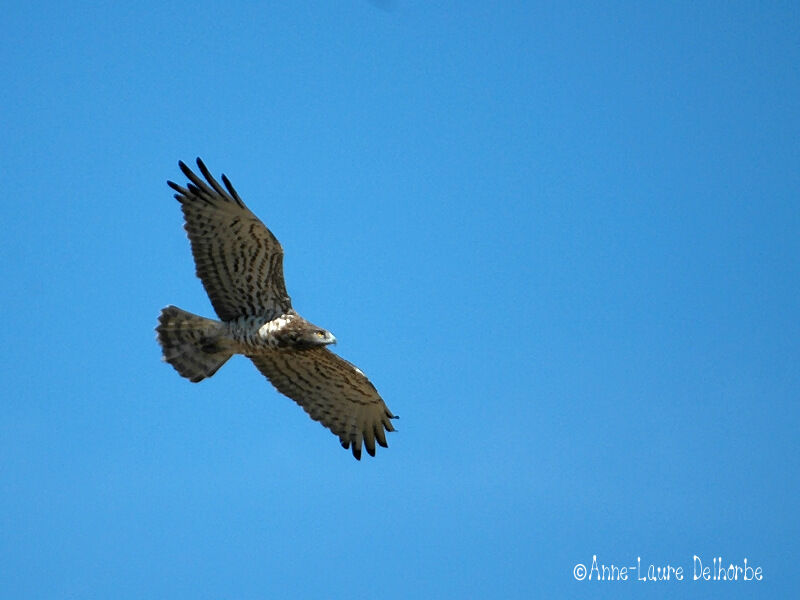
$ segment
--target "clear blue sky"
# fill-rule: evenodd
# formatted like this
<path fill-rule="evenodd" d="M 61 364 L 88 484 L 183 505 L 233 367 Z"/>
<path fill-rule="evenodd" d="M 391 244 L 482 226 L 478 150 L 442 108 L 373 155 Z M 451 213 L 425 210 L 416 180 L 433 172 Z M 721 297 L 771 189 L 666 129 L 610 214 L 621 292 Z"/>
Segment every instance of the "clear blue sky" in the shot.
<path fill-rule="evenodd" d="M 4 398 L 0 404 L 0 598 L 282 598 L 788 597 L 796 593 L 800 552 L 798 431 L 800 374 L 800 11 L 796 2 L 545 3 L 539 2 L 337 2 L 11 3 L 4 8 L 0 53 L 0 144 L 4 237 L 0 248 Z M 248 361 L 237 356 L 209 381 L 191 385 L 161 361 L 153 330 L 159 309 L 170 303 L 211 317 L 212 310 L 193 268 L 179 207 L 164 181 L 182 179 L 176 163 L 200 157 L 229 176 L 245 200 L 283 243 L 288 289 L 299 312 L 337 335 L 337 351 L 367 372 L 399 419 L 388 449 L 356 463 L 328 432 L 270 386 Z M 575 581 L 573 568 L 595 556 L 605 564 L 682 565 L 686 580 L 663 583 Z M 694 555 L 763 567 L 761 583 L 691 581 Z"/>

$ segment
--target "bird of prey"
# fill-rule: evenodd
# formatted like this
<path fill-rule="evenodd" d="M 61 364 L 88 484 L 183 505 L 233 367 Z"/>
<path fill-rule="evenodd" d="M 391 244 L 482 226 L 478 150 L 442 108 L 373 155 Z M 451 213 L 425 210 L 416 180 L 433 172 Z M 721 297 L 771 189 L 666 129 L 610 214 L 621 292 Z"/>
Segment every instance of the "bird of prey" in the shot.
<path fill-rule="evenodd" d="M 213 375 L 233 354 L 245 354 L 278 391 L 295 401 L 314 419 L 338 436 L 342 446 L 360 461 L 362 446 L 374 457 L 376 443 L 387 448 L 385 431 L 394 431 L 391 421 L 395 417 L 362 371 L 325 347 L 337 341 L 330 332 L 309 322 L 294 311 L 284 283 L 282 247 L 270 230 L 246 207 L 226 176 L 222 175 L 223 188 L 198 157 L 196 164 L 205 181 L 182 162 L 178 165 L 189 181 L 186 187 L 167 181 L 181 205 L 196 267 L 196 271 L 220 320 L 208 319 L 171 306 L 162 309 L 156 329 L 164 360 L 190 381 L 197 382 Z"/>

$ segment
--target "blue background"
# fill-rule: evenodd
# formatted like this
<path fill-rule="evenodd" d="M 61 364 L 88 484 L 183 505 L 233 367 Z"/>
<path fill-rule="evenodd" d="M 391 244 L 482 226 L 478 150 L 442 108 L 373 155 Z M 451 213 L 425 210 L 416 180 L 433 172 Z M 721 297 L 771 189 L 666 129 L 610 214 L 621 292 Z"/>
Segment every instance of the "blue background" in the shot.
<path fill-rule="evenodd" d="M 593 3 L 365 1 L 333 2 L 13 3 L 5 7 L 0 39 L 2 214 L 3 399 L 0 405 L 0 596 L 7 598 L 279 598 L 788 597 L 796 593 L 798 570 L 798 400 L 800 396 L 800 11 L 796 2 Z M 159 309 L 169 303 L 210 317 L 213 312 L 195 273 L 179 210 L 164 180 L 184 181 L 175 163 L 200 155 L 216 175 L 223 171 L 285 247 L 287 287 L 299 312 L 338 336 L 337 351 L 367 372 L 399 419 L 388 450 L 356 463 L 332 436 L 269 385 L 247 360 L 237 357 L 209 381 L 191 385 L 161 361 L 153 330 Z M 683 566 L 687 580 L 658 583 L 575 581 L 573 566 L 601 563 Z M 690 581 L 694 555 L 763 567 L 760 583 Z"/>

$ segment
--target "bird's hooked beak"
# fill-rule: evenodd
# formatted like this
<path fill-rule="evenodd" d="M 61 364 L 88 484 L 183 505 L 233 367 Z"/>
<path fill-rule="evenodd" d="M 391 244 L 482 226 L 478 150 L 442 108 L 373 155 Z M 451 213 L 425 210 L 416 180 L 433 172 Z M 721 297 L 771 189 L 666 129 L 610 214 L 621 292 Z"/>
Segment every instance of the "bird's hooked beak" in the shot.
<path fill-rule="evenodd" d="M 335 337 L 332 333 L 328 332 L 327 331 L 324 340 L 325 345 L 329 344 L 334 344 L 334 346 L 337 342 L 337 341 Z"/>

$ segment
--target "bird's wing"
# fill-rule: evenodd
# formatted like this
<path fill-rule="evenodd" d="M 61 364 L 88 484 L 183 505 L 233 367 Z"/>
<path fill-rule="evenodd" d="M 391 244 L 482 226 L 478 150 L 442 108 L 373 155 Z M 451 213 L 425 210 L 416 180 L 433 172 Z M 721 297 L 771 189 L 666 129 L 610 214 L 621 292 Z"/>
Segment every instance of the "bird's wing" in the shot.
<path fill-rule="evenodd" d="M 197 164 L 205 182 L 182 162 L 178 164 L 189 182 L 185 188 L 169 180 L 168 185 L 178 193 L 174 196 L 181 204 L 196 266 L 196 274 L 201 280 L 216 312 L 221 319 L 227 321 L 241 316 L 262 315 L 271 320 L 291 309 L 291 301 L 286 291 L 283 273 L 283 250 L 277 239 L 245 205 L 225 175 L 221 175 L 224 189 L 212 176 L 202 161 L 198 157 Z"/>
<path fill-rule="evenodd" d="M 387 447 L 384 431 L 394 431 L 391 421 L 395 417 L 383 401 L 375 388 L 363 373 L 353 365 L 323 347 L 306 350 L 276 350 L 267 354 L 249 357 L 262 374 L 266 376 L 278 391 L 297 402 L 314 420 L 318 421 L 336 435 L 345 449 L 352 447 L 352 452 L 357 460 L 361 457 L 362 442 L 370 456 L 375 455 L 375 442 L 382 446 Z"/>

